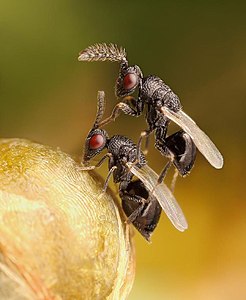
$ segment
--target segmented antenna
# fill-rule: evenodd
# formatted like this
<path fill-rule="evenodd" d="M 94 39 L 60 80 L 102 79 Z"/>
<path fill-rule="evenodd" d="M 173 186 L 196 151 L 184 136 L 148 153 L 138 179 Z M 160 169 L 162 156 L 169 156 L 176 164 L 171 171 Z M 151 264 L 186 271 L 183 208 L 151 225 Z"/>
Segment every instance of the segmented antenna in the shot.
<path fill-rule="evenodd" d="M 104 91 L 98 91 L 97 98 L 97 112 L 96 117 L 93 128 L 98 128 L 98 124 L 99 124 L 103 116 L 105 108 L 105 95 Z"/>
<path fill-rule="evenodd" d="M 105 61 L 107 60 L 112 61 L 126 61 L 126 52 L 124 48 L 123 47 L 119 47 L 115 44 L 109 43 L 111 44 L 101 43 L 102 44 L 98 43 L 97 44 L 90 46 L 84 50 L 79 53 L 78 61 Z"/>

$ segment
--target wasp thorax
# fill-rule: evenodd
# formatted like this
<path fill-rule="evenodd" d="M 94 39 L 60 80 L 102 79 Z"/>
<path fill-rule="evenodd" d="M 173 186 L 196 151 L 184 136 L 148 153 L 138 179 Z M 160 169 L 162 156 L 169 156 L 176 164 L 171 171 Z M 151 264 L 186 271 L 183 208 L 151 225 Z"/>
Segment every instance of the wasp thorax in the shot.
<path fill-rule="evenodd" d="M 138 81 L 137 75 L 133 73 L 129 73 L 124 77 L 123 82 L 124 88 L 127 90 L 129 90 L 133 88 L 137 85 Z"/>
<path fill-rule="evenodd" d="M 104 144 L 104 137 L 100 134 L 96 134 L 92 136 L 89 141 L 89 145 L 90 149 L 97 149 L 103 146 Z"/>

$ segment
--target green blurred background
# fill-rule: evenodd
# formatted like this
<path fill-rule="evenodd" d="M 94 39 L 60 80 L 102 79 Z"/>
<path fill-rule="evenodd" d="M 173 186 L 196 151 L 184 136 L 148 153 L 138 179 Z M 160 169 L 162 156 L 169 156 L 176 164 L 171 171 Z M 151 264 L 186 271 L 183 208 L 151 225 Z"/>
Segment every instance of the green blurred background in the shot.
<path fill-rule="evenodd" d="M 145 75 L 156 74 L 172 87 L 181 99 L 184 109 L 212 139 L 224 155 L 225 163 L 223 170 L 214 170 L 199 153 L 194 170 L 189 177 L 178 181 L 175 194 L 189 222 L 189 230 L 184 233 L 177 232 L 164 215 L 152 238 L 152 244 L 147 244 L 140 235 L 136 232 L 137 268 L 135 284 L 129 299 L 205 300 L 210 299 L 246 299 L 246 245 L 245 158 L 245 126 L 246 28 L 246 1 L 79 1 L 51 0 L 34 1 L 0 0 L 0 137 L 15 137 L 26 138 L 56 147 L 76 156 L 81 155 L 83 143 L 95 117 L 97 90 L 105 90 L 107 99 L 107 116 L 116 102 L 113 89 L 119 66 L 115 63 L 83 63 L 77 61 L 79 51 L 96 42 L 112 42 L 126 47 L 130 63 L 140 65 Z M 140 131 L 146 128 L 144 118 L 121 117 L 107 128 L 110 134 L 124 134 L 137 141 Z M 159 173 L 166 160 L 152 147 L 148 156 L 149 165 Z M 107 173 L 107 165 L 99 171 L 104 177 Z"/>

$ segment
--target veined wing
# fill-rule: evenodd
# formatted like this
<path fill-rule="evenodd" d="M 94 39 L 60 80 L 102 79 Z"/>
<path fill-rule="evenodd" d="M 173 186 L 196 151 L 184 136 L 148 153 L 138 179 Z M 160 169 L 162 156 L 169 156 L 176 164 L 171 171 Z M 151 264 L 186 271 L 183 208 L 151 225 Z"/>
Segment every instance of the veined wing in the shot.
<path fill-rule="evenodd" d="M 204 156 L 212 166 L 218 169 L 222 168 L 223 164 L 223 158 L 221 154 L 217 148 L 207 135 L 205 134 L 191 118 L 181 110 L 180 110 L 176 112 L 172 111 L 166 107 L 163 106 L 161 109 L 164 115 L 181 127 L 182 129 L 190 135 L 198 149 Z"/>
<path fill-rule="evenodd" d="M 187 229 L 188 225 L 183 213 L 173 194 L 164 183 L 158 184 L 157 182 L 159 176 L 147 165 L 142 166 L 144 167 L 139 168 L 135 165 L 131 163 L 126 163 L 131 172 L 143 182 L 150 193 L 151 193 L 155 196 L 159 203 L 162 208 L 172 223 L 179 231 L 183 231 Z"/>

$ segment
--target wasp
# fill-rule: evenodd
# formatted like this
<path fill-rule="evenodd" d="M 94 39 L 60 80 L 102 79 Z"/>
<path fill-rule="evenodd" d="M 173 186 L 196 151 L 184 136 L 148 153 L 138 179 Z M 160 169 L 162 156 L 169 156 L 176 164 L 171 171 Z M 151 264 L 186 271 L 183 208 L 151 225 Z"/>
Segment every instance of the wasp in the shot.
<path fill-rule="evenodd" d="M 137 145 L 141 145 L 143 137 L 146 137 L 146 147 L 147 149 L 149 136 L 153 131 L 155 135 L 155 147 L 163 155 L 170 159 L 159 176 L 158 182 L 161 182 L 164 178 L 168 169 L 172 163 L 181 176 L 187 175 L 191 170 L 194 164 L 196 155 L 197 148 L 214 168 L 220 169 L 223 165 L 223 157 L 217 148 L 211 140 L 183 110 L 179 98 L 163 80 L 154 75 L 149 75 L 144 77 L 139 65 L 129 65 L 125 49 L 114 44 L 107 44 L 103 43 L 93 45 L 80 52 L 79 57 L 79 61 L 115 61 L 120 62 L 120 69 L 115 88 L 115 93 L 118 98 L 124 99 L 115 106 L 110 116 L 101 122 L 99 125 L 101 127 L 116 119 L 121 112 L 133 116 L 137 117 L 141 115 L 146 107 L 146 121 L 148 125 L 148 129 L 143 131 Z M 175 122 L 182 130 L 170 136 L 167 136 L 168 127 L 171 121 Z M 137 90 L 139 95 L 136 99 L 131 96 Z M 130 97 L 130 105 L 126 102 Z"/>
<path fill-rule="evenodd" d="M 81 170 L 90 170 L 100 166 L 107 158 L 109 171 L 102 191 L 106 191 L 111 176 L 112 174 L 114 182 L 119 184 L 119 194 L 122 201 L 123 210 L 128 218 L 128 222 L 131 222 L 146 240 L 150 242 L 150 237 L 157 225 L 161 215 L 161 211 L 164 210 L 171 222 L 178 230 L 183 231 L 188 228 L 186 220 L 180 207 L 172 193 L 164 183 L 158 183 L 158 176 L 147 164 L 144 154 L 132 140 L 122 135 L 115 135 L 110 138 L 108 134 L 104 129 L 98 128 L 103 115 L 105 106 L 105 96 L 103 91 L 98 92 L 98 100 L 96 120 L 85 141 L 84 154 L 83 162 L 85 166 Z M 106 153 L 95 166 L 86 166 L 91 159 L 106 149 Z"/>

